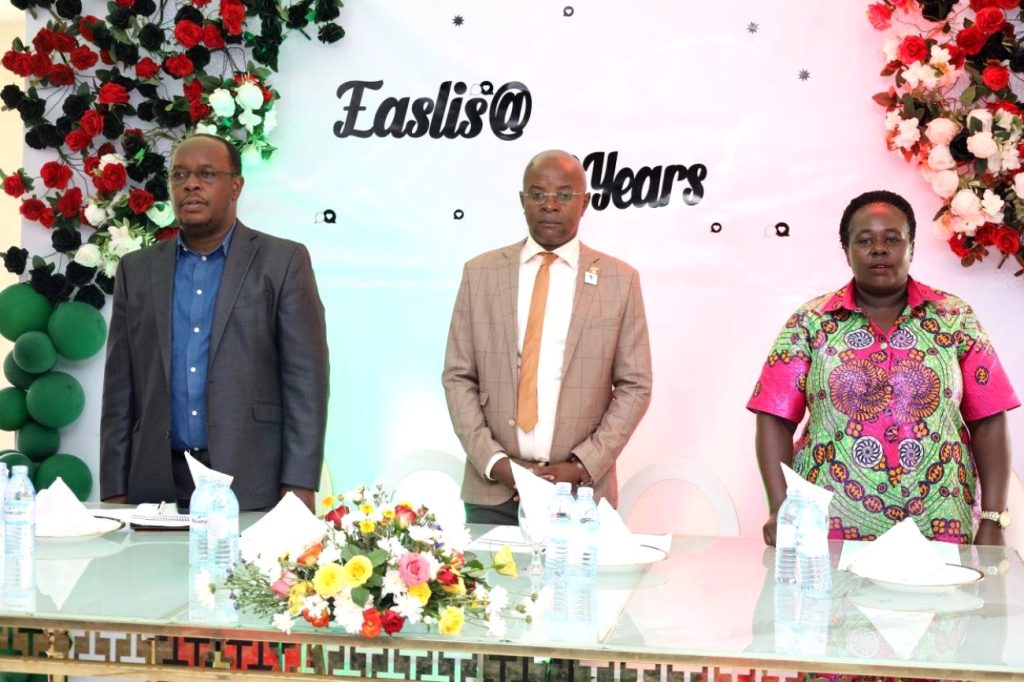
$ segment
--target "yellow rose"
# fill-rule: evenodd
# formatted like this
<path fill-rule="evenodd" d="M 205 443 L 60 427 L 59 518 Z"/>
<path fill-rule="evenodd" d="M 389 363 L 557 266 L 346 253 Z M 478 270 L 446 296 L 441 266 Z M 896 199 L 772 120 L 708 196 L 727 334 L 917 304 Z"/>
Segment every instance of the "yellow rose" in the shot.
<path fill-rule="evenodd" d="M 364 520 L 359 522 L 359 529 L 363 535 L 372 533 L 375 527 L 374 522 L 369 520 Z"/>
<path fill-rule="evenodd" d="M 419 600 L 421 604 L 425 606 L 428 602 L 431 595 L 431 590 L 427 581 L 408 588 L 408 593 Z"/>
<path fill-rule="evenodd" d="M 313 587 L 318 595 L 324 598 L 332 597 L 339 593 L 342 589 L 345 583 L 344 571 L 343 567 L 335 563 L 331 562 L 320 567 L 316 572 L 312 580 Z"/>
<path fill-rule="evenodd" d="M 447 585 L 441 584 L 441 590 L 447 594 L 461 596 L 467 594 L 465 583 L 462 577 L 460 576 L 457 583 L 452 585 Z"/>
<path fill-rule="evenodd" d="M 517 567 L 511 551 L 508 545 L 504 545 L 494 556 L 494 560 L 498 573 L 509 576 L 515 579 L 518 575 Z"/>
<path fill-rule="evenodd" d="M 465 618 L 463 610 L 457 607 L 449 606 L 441 612 L 439 620 L 439 633 L 446 635 L 455 635 L 459 634 L 464 624 Z"/>
<path fill-rule="evenodd" d="M 365 556 L 361 555 L 357 555 L 344 564 L 340 578 L 345 585 L 352 587 L 357 587 L 362 585 L 373 575 L 373 567 L 371 561 Z"/>

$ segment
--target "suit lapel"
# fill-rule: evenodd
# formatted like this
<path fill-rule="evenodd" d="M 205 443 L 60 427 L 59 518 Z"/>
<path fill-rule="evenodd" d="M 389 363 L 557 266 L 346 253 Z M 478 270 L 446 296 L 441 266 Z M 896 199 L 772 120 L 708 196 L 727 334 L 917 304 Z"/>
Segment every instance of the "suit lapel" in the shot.
<path fill-rule="evenodd" d="M 509 356 L 511 375 L 514 381 L 518 382 L 518 317 L 517 313 L 519 278 L 519 255 L 525 240 L 505 248 L 502 252 L 503 260 L 498 267 L 498 311 L 505 334 L 506 347 L 510 349 Z"/>
<path fill-rule="evenodd" d="M 592 250 L 581 243 L 576 285 L 572 315 L 565 346 L 562 369 L 563 376 L 569 366 L 578 343 L 584 327 L 589 319 L 589 312 L 597 289 L 597 285 L 584 284 L 584 276 L 599 260 L 599 256 Z"/>
<path fill-rule="evenodd" d="M 157 339 L 163 373 L 168 386 L 170 385 L 170 371 L 172 338 L 173 292 L 176 259 L 178 244 L 177 239 L 168 239 L 153 247 L 157 253 L 150 275 L 152 283 L 150 290 L 152 294 L 152 302 L 156 315 Z"/>
<path fill-rule="evenodd" d="M 229 248 L 214 311 L 209 360 L 211 364 L 216 356 L 226 325 L 254 258 L 259 249 L 258 235 L 238 221 Z"/>

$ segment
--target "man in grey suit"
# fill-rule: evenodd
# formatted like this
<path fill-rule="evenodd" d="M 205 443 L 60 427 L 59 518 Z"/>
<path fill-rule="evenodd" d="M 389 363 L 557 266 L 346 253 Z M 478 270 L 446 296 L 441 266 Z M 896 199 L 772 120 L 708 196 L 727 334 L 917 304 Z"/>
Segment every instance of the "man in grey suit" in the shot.
<path fill-rule="evenodd" d="M 233 488 L 242 510 L 267 509 L 290 490 L 312 508 L 322 466 L 328 391 L 328 358 L 324 314 L 306 247 L 253 230 L 236 220 L 237 202 L 244 183 L 239 153 L 231 143 L 212 135 L 192 135 L 177 144 L 167 178 L 180 235 L 123 257 L 117 271 L 105 369 L 100 452 L 101 497 L 108 502 L 137 503 L 175 500 L 186 507 L 194 487 L 183 455 L 187 451 L 212 468 L 234 476 Z"/>
<path fill-rule="evenodd" d="M 525 240 L 478 256 L 466 263 L 450 326 L 443 379 L 449 411 L 455 430 L 467 454 L 462 493 L 469 522 L 517 524 L 517 506 L 510 462 L 515 462 L 550 480 L 594 485 L 597 495 L 617 504 L 616 460 L 649 405 L 652 379 L 648 333 L 638 274 L 631 266 L 579 243 L 578 224 L 589 202 L 585 173 L 578 159 L 563 151 L 541 152 L 527 165 L 520 196 L 530 235 Z"/>

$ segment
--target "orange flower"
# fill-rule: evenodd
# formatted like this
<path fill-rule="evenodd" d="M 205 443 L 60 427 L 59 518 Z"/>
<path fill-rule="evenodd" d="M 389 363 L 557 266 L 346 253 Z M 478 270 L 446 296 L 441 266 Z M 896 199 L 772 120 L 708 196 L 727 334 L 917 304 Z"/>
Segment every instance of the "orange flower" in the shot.
<path fill-rule="evenodd" d="M 380 634 L 382 627 L 382 622 L 380 614 L 376 609 L 371 607 L 363 611 L 363 624 L 361 629 L 361 633 L 364 637 L 371 638 L 375 638 Z"/>
<path fill-rule="evenodd" d="M 312 566 L 316 564 L 317 560 L 323 549 L 322 544 L 317 543 L 306 550 L 295 562 L 301 564 L 308 566 Z"/>

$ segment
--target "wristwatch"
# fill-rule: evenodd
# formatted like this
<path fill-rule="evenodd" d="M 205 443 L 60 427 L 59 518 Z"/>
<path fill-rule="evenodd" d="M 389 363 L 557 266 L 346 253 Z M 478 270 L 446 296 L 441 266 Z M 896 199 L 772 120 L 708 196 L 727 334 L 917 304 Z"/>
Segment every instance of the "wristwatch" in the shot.
<path fill-rule="evenodd" d="M 1003 529 L 1007 528 L 1011 522 L 1011 514 L 1007 511 L 987 511 L 983 510 L 980 514 L 981 519 L 988 520 L 995 522 Z"/>

